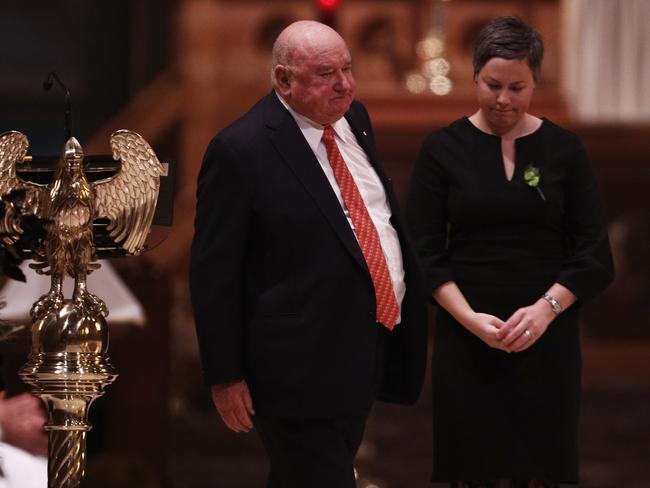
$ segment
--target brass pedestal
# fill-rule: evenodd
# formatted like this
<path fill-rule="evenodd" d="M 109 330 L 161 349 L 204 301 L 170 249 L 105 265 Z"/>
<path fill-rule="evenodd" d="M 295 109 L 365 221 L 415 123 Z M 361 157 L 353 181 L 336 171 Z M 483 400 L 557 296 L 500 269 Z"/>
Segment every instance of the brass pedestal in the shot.
<path fill-rule="evenodd" d="M 31 385 L 33 393 L 44 401 L 49 417 L 45 429 L 49 432 L 48 481 L 49 488 L 77 488 L 84 476 L 86 449 L 86 433 L 91 427 L 87 421 L 89 407 L 93 401 L 104 393 L 104 388 L 115 380 L 117 373 L 108 361 L 108 330 L 105 318 L 94 310 L 88 310 L 72 300 L 64 300 L 32 324 L 32 350 L 28 360 L 19 373 L 23 381 Z"/>

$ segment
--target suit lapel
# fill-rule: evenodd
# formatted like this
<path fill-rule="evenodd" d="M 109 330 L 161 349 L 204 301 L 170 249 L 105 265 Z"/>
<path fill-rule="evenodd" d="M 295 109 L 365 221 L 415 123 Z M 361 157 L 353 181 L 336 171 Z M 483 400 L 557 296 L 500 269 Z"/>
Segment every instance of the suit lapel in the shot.
<path fill-rule="evenodd" d="M 266 115 L 267 125 L 272 131 L 270 136 L 271 142 L 283 160 L 290 168 L 312 197 L 343 244 L 362 268 L 367 269 L 360 247 L 330 184 L 315 156 L 303 136 L 293 118 L 277 99 L 273 91 L 267 98 L 267 108 Z"/>
<path fill-rule="evenodd" d="M 374 145 L 371 141 L 371 129 L 361 121 L 354 111 L 350 110 L 345 116 L 357 140 L 366 153 L 371 164 L 378 173 L 383 183 L 384 175 L 382 170 L 378 163 L 379 159 L 375 149 Z"/>
<path fill-rule="evenodd" d="M 346 114 L 346 118 L 357 140 L 366 153 L 371 164 L 378 176 L 385 190 L 392 214 L 391 221 L 395 227 L 401 240 L 402 236 L 401 220 L 396 213 L 399 206 L 393 190 L 391 180 L 385 173 L 383 167 L 379 162 L 379 158 L 374 144 L 372 140 L 372 134 L 370 126 L 361 119 L 364 119 L 352 110 Z"/>

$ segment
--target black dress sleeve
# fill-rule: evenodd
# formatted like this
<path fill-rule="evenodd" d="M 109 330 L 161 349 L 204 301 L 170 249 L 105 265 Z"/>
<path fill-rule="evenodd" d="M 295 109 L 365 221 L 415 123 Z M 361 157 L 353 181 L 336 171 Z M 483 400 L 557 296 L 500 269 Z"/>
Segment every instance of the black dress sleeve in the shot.
<path fill-rule="evenodd" d="M 437 158 L 441 152 L 436 150 L 438 139 L 437 134 L 432 134 L 425 140 L 415 164 L 410 193 L 407 204 L 407 221 L 421 265 L 424 276 L 425 289 L 430 297 L 435 289 L 441 285 L 454 279 L 447 249 L 448 209 L 448 179 L 445 171 Z"/>
<path fill-rule="evenodd" d="M 614 268 L 605 219 L 593 170 L 586 152 L 582 144 L 576 137 L 574 150 L 568 167 L 565 188 L 565 227 L 570 250 L 570 255 L 561 268 L 557 281 L 573 292 L 580 302 L 588 300 L 607 287 L 614 277 Z"/>

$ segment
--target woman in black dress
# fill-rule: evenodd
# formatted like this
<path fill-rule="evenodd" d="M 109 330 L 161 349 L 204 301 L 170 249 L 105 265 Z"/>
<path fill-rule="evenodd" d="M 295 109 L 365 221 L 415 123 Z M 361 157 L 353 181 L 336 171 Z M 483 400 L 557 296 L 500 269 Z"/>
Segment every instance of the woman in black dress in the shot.
<path fill-rule="evenodd" d="M 613 267 L 606 229 L 592 169 L 584 149 L 576 135 L 527 112 L 540 72 L 544 46 L 538 33 L 515 17 L 499 17 L 490 22 L 478 36 L 474 58 L 474 72 L 479 108 L 473 116 L 463 118 L 427 137 L 417 161 L 408 208 L 409 223 L 422 261 L 428 288 L 440 307 L 437 316 L 433 357 L 433 482 L 448 482 L 454 487 L 552 487 L 577 481 L 576 436 L 580 391 L 579 305 L 604 289 L 613 278 Z"/>

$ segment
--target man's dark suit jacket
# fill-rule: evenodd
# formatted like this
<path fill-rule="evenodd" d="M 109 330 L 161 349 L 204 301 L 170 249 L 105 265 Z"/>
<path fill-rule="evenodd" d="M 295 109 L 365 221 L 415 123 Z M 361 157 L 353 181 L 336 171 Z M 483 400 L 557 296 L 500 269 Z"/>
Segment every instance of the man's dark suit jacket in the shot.
<path fill-rule="evenodd" d="M 246 379 L 258 414 L 292 418 L 329 417 L 360 414 L 367 409 L 374 398 L 375 354 L 380 325 L 376 324 L 374 287 L 360 248 L 325 174 L 290 113 L 282 105 L 273 91 L 258 102 L 250 111 L 216 136 L 208 146 L 198 180 L 198 199 L 190 274 L 190 284 L 199 345 L 205 377 L 210 385 Z M 425 299 L 422 295 L 416 259 L 405 237 L 405 229 L 394 194 L 377 157 L 369 117 L 361 103 L 354 101 L 346 117 L 385 187 L 403 252 L 407 290 L 402 307 L 402 320 L 389 335 L 390 350 L 388 365 L 379 398 L 400 403 L 414 403 L 421 389 L 426 361 Z"/>

